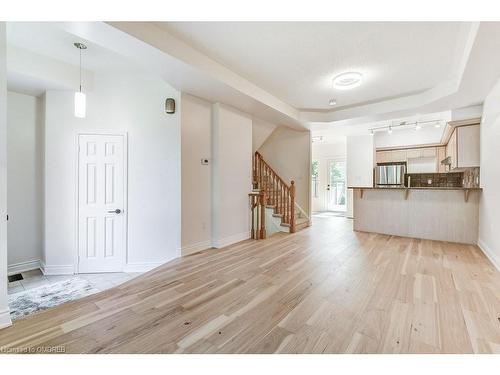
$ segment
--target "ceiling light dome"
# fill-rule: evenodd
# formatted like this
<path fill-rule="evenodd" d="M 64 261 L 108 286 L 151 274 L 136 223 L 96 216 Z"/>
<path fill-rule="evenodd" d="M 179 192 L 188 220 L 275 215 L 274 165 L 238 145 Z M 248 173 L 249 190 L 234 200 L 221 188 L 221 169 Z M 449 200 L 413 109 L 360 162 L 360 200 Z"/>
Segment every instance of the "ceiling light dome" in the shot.
<path fill-rule="evenodd" d="M 333 80 L 333 84 L 334 88 L 341 90 L 346 90 L 354 88 L 359 86 L 362 82 L 363 77 L 361 73 L 357 72 L 346 72 L 348 73 L 343 73 L 337 76 Z"/>

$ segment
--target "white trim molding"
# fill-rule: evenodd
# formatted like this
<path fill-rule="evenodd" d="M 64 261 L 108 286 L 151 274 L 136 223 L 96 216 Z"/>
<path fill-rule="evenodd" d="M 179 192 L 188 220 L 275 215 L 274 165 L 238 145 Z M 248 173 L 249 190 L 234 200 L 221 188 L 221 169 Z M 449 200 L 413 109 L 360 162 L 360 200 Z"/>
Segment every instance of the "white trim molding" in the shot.
<path fill-rule="evenodd" d="M 185 246 L 181 248 L 181 256 L 185 256 L 188 255 L 204 250 L 206 250 L 212 247 L 211 240 L 206 240 L 208 241 L 204 241 Z"/>
<path fill-rule="evenodd" d="M 500 257 L 493 252 L 488 246 L 485 242 L 480 239 L 478 241 L 478 246 L 499 272 L 500 270 Z"/>
<path fill-rule="evenodd" d="M 123 272 L 131 273 L 132 272 L 147 272 L 156 268 L 166 263 L 167 261 L 163 262 L 145 262 L 127 263 L 124 268 Z"/>
<path fill-rule="evenodd" d="M 7 309 L 1 310 L 0 313 L 0 329 L 10 326 L 12 323 L 10 316 L 10 311 L 7 307 Z"/>
<path fill-rule="evenodd" d="M 41 269 L 41 261 L 39 260 L 32 260 L 30 261 L 22 262 L 14 264 L 8 265 L 8 275 L 11 275 L 37 269 Z"/>
<path fill-rule="evenodd" d="M 238 234 L 233 235 L 219 239 L 214 239 L 212 245 L 215 248 L 221 248 L 240 242 L 251 238 L 251 234 L 250 231 L 246 231 Z"/>
<path fill-rule="evenodd" d="M 43 262 L 41 262 L 41 270 L 44 275 L 70 275 L 75 274 L 75 269 L 74 265 L 48 265 Z"/>

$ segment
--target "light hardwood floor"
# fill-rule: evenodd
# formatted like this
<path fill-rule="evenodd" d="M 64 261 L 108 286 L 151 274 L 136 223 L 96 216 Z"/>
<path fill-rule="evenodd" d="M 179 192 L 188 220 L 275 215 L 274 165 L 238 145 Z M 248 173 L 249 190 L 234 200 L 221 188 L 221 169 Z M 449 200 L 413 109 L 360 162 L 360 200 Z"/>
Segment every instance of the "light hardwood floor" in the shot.
<path fill-rule="evenodd" d="M 179 353 L 479 353 L 500 352 L 500 275 L 477 247 L 472 246 L 353 232 L 351 220 L 337 217 L 315 219 L 313 226 L 295 234 L 279 234 L 263 241 L 248 241 L 219 250 L 210 250 L 176 260 L 113 289 L 64 305 L 17 322 L 11 327 L 0 331 L 0 347 L 34 347 L 65 346 L 66 352 L 103 353 L 140 353 L 144 352 Z"/>

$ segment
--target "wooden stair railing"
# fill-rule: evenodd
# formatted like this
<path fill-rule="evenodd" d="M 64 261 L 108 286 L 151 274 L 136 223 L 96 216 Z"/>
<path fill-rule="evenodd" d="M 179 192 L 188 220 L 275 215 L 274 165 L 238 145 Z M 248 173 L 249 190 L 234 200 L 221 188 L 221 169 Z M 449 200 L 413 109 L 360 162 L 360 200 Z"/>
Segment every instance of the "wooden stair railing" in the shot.
<path fill-rule="evenodd" d="M 264 191 L 259 192 L 253 192 L 249 194 L 250 201 L 251 217 L 251 239 L 266 239 L 265 207 L 266 209 L 266 195 Z"/>
<path fill-rule="evenodd" d="M 274 213 L 281 216 L 282 223 L 288 225 L 290 229 L 290 233 L 294 233 L 296 228 L 295 225 L 295 184 L 292 179 L 289 186 L 265 161 L 259 152 L 255 152 L 253 163 L 253 188 L 265 193 L 266 205 L 274 207 Z"/>

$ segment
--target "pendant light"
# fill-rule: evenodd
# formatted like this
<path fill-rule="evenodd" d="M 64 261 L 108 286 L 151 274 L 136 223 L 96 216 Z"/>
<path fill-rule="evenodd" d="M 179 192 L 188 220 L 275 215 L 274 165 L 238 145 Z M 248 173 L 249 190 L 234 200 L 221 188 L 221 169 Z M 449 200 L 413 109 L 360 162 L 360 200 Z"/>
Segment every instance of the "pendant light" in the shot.
<path fill-rule="evenodd" d="M 80 82 L 79 91 L 75 92 L 74 101 L 74 116 L 78 118 L 85 118 L 86 114 L 86 95 L 82 91 L 82 51 L 88 48 L 82 43 L 74 43 L 74 46 L 79 49 L 80 57 Z"/>

